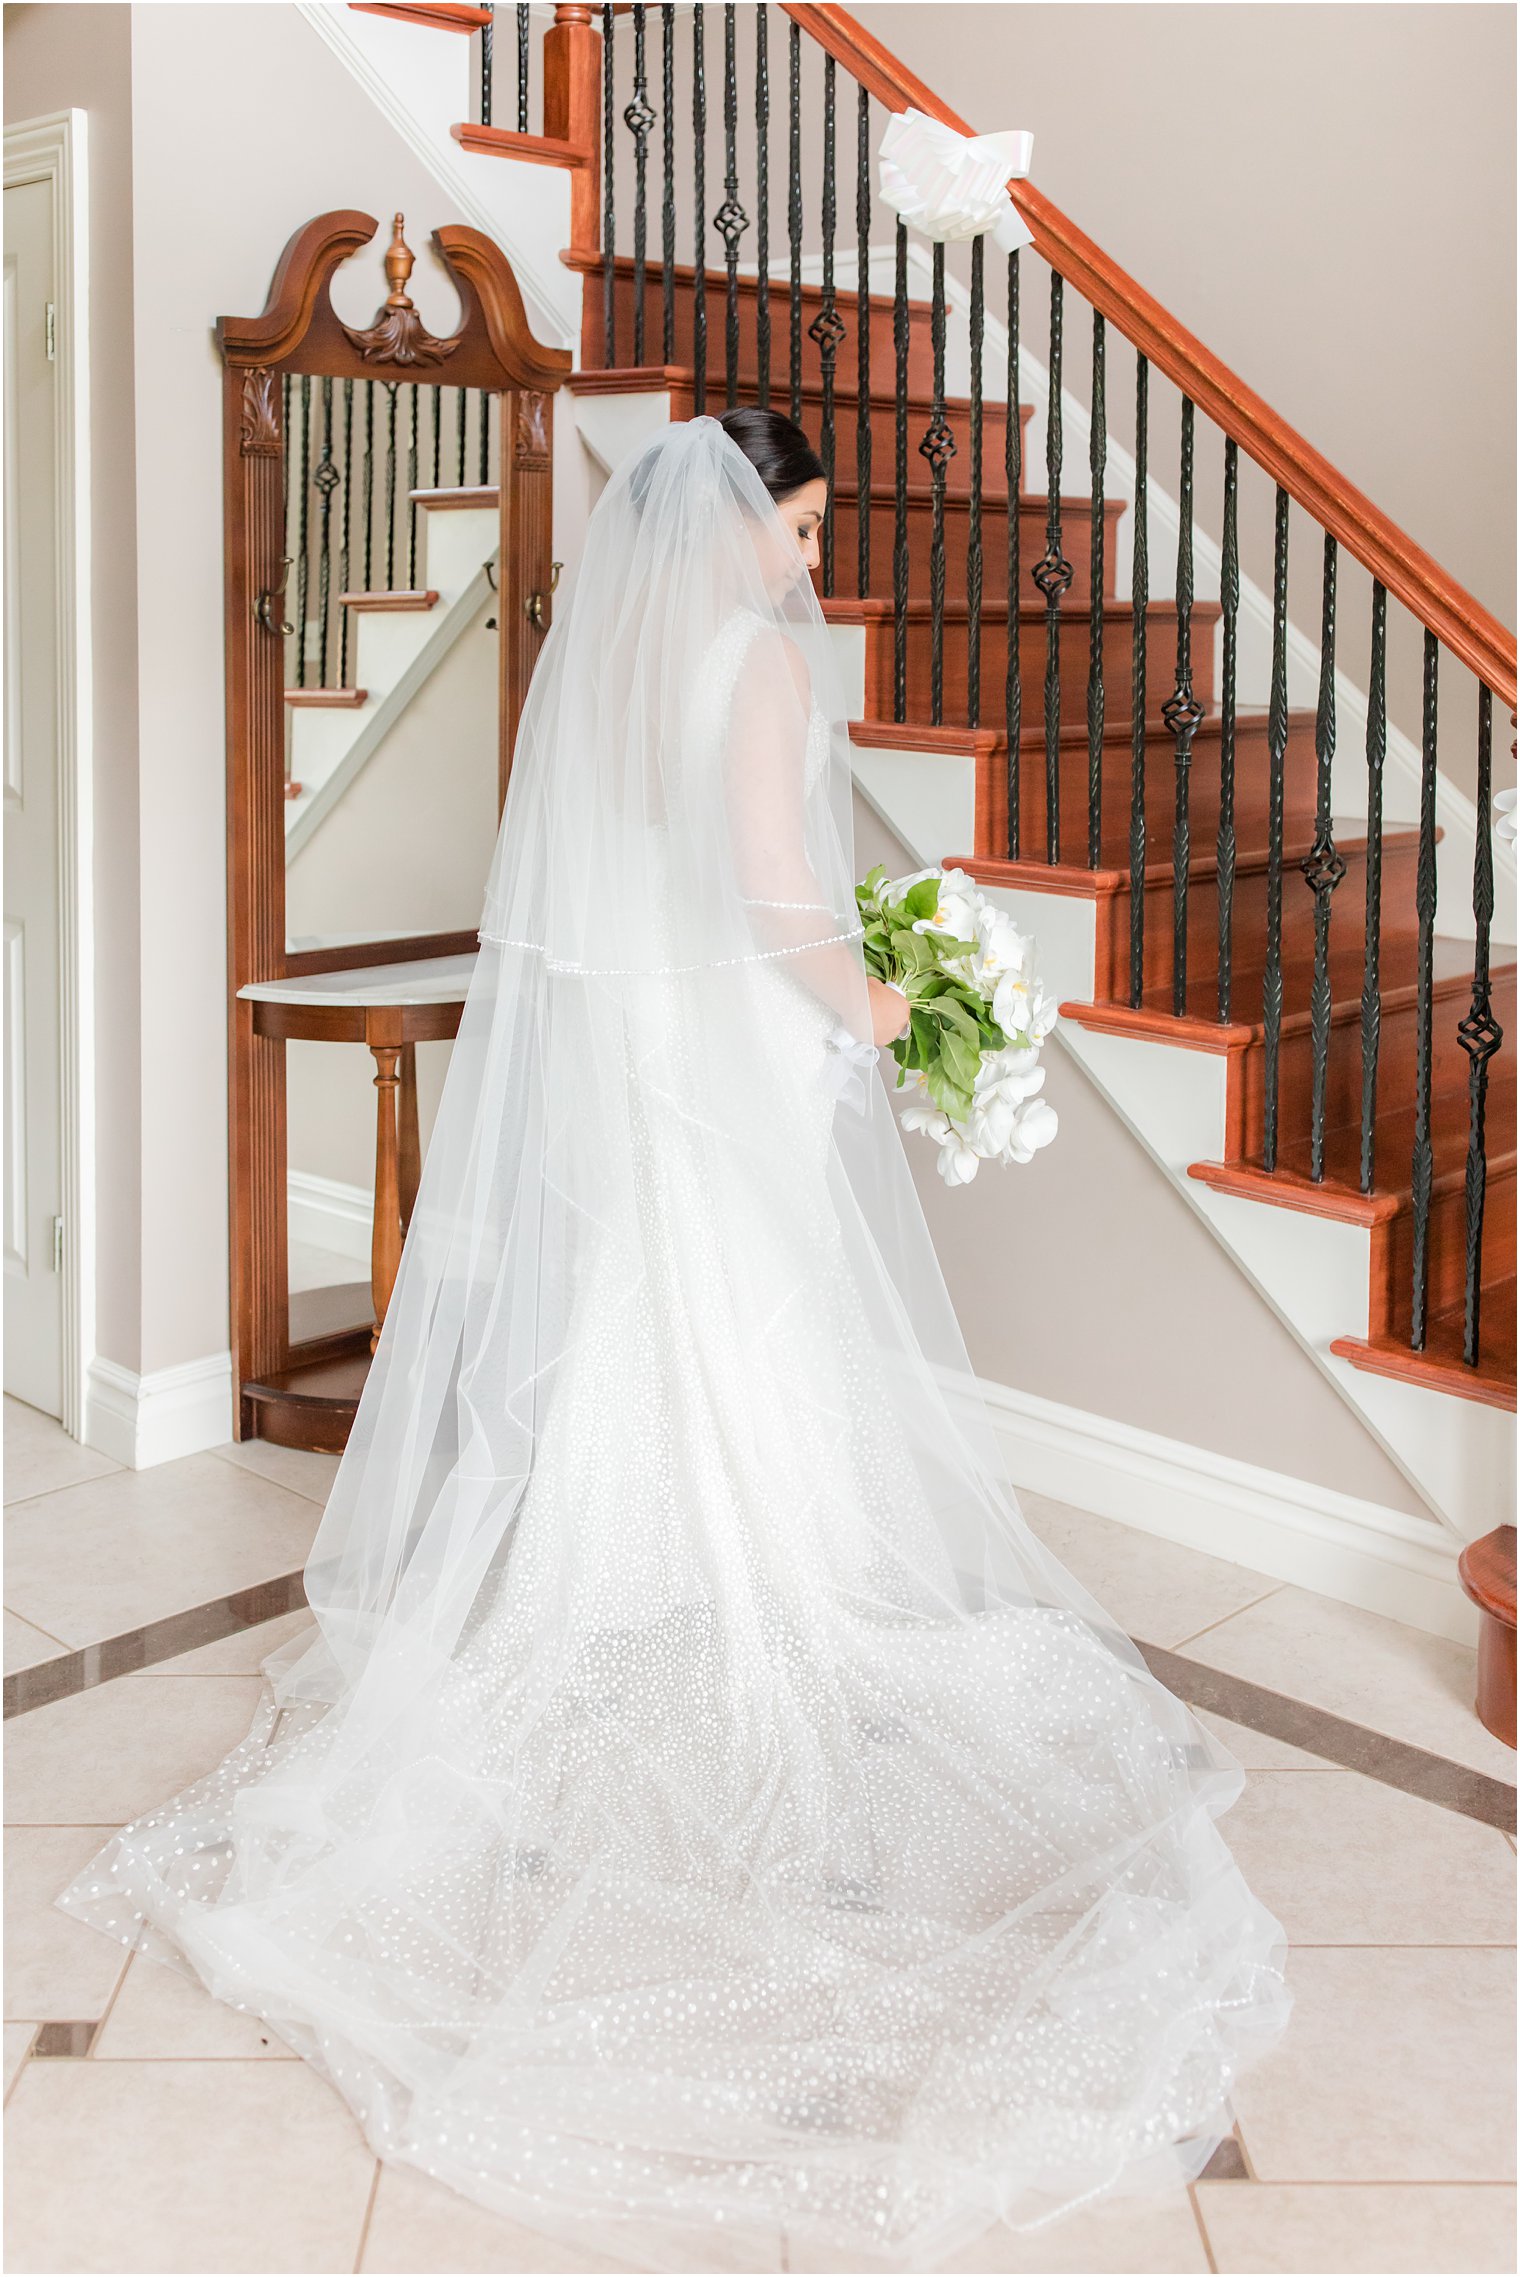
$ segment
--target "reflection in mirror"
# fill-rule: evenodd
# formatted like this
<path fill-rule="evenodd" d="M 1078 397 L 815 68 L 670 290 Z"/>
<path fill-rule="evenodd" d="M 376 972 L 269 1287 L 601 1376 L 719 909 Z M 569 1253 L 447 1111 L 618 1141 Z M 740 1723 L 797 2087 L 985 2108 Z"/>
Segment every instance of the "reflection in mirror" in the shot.
<path fill-rule="evenodd" d="M 498 773 L 497 559 L 500 538 L 498 397 L 479 389 L 319 375 L 284 375 L 286 613 L 286 949 L 295 952 L 422 934 L 468 931 L 477 924 L 497 819 Z"/>

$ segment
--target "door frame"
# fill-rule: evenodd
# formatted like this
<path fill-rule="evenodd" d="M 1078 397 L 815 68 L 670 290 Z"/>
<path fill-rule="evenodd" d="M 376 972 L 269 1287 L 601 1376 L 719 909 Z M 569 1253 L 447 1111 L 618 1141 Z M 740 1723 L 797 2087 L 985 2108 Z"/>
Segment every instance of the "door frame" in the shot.
<path fill-rule="evenodd" d="M 61 1308 L 62 1427 L 73 1437 L 83 1438 L 88 1370 L 95 1353 L 95 1205 L 94 934 L 91 883 L 93 801 L 88 262 L 88 140 L 86 111 L 74 108 L 12 124 L 4 129 L 4 187 L 43 181 L 51 185 L 57 267 L 55 434 L 57 561 L 56 713 L 58 729 L 58 840 L 60 1116 L 63 1226 Z"/>

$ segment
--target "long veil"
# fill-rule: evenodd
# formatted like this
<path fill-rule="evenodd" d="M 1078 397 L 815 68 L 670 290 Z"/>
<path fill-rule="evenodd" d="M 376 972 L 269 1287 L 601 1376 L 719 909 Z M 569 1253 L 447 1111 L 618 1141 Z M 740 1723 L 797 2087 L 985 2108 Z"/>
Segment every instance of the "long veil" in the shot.
<path fill-rule="evenodd" d="M 1240 1767 L 1028 1529 L 1006 1484 L 910 1178 L 886 1085 L 859 1065 L 869 1022 L 853 895 L 849 762 L 827 631 L 794 543 L 750 465 L 713 419 L 673 427 L 603 494 L 523 715 L 471 985 L 389 1314 L 306 1574 L 315 1628 L 267 1664 L 270 1692 L 249 1740 L 208 1778 L 119 1834 L 62 1901 L 262 2016 L 346 2094 L 374 2146 L 537 2228 L 654 2268 L 708 2268 L 716 2234 L 856 2266 L 926 2267 L 1000 2219 L 1033 2226 L 1088 2200 L 1196 2175 L 1227 2128 L 1231 2083 L 1286 2020 L 1282 1929 L 1247 1889 L 1214 1822 L 1241 1788 Z"/>

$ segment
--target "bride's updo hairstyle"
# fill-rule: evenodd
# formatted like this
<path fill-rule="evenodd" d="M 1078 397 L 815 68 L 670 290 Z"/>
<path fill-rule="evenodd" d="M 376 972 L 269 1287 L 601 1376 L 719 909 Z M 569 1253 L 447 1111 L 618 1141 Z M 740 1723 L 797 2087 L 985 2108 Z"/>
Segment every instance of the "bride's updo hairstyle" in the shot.
<path fill-rule="evenodd" d="M 722 414 L 719 424 L 752 464 L 773 501 L 778 503 L 813 481 L 826 480 L 826 470 L 801 429 L 782 414 L 769 408 L 745 405 Z"/>

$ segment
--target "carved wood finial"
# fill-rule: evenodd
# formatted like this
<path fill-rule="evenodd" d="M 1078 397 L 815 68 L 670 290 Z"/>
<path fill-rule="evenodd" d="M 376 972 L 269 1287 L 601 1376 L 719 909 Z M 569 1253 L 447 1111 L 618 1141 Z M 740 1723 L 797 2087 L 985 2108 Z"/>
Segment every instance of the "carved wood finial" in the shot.
<path fill-rule="evenodd" d="M 432 365 L 442 363 L 454 352 L 459 340 L 442 341 L 429 334 L 406 289 L 416 259 L 404 238 L 404 215 L 399 211 L 394 215 L 392 239 L 385 256 L 384 266 L 390 292 L 372 327 L 364 330 L 343 326 L 346 336 L 366 362 L 406 365 Z"/>

